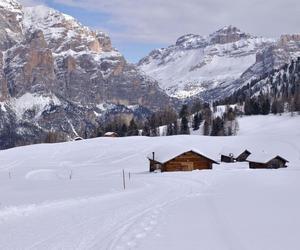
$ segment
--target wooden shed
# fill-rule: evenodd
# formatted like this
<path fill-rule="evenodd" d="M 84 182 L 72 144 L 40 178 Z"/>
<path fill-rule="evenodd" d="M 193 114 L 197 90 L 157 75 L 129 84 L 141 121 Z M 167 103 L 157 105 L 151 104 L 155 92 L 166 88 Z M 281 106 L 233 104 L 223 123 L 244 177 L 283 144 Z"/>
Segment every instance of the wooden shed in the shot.
<path fill-rule="evenodd" d="M 151 157 L 148 157 L 150 164 L 150 172 L 157 171 L 155 170 L 160 170 L 161 172 L 182 171 L 189 171 L 205 169 L 212 169 L 212 165 L 213 163 L 218 164 L 217 162 L 205 155 L 194 150 L 188 150 L 190 151 L 183 152 L 176 155 L 171 155 L 164 157 L 156 157 L 156 154 L 153 152 Z"/>
<path fill-rule="evenodd" d="M 247 150 L 242 151 L 238 149 L 224 149 L 221 154 L 221 162 L 225 162 L 229 163 L 234 162 L 241 162 L 246 161 L 246 160 L 251 154 L 251 152 L 250 151 L 246 149 Z"/>
<path fill-rule="evenodd" d="M 273 156 L 262 154 L 258 155 L 251 155 L 247 161 L 249 162 L 249 168 L 254 169 L 273 169 L 284 168 L 288 166 L 286 165 L 289 161 L 282 157 L 278 155 L 274 157 L 275 156 Z"/>

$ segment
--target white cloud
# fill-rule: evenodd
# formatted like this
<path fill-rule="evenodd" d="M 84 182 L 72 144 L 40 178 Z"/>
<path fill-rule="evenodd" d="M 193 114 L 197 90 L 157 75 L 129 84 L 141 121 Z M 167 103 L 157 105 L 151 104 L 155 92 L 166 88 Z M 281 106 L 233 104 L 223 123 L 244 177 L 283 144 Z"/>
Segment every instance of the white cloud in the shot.
<path fill-rule="evenodd" d="M 44 5 L 45 4 L 44 0 L 20 0 L 20 3 L 24 6 L 31 6 L 42 5 L 40 4 Z"/>
<path fill-rule="evenodd" d="M 142 42 L 161 43 L 171 43 L 180 36 L 187 33 L 207 34 L 223 26 L 230 24 L 237 26 L 243 30 L 254 34 L 272 37 L 278 36 L 283 33 L 293 33 L 300 32 L 299 28 L 300 18 L 300 0 L 198 0 L 94 0 L 54 0 L 54 2 L 70 6 L 78 7 L 109 14 L 110 18 L 105 25 L 109 27 L 109 32 L 114 39 Z"/>

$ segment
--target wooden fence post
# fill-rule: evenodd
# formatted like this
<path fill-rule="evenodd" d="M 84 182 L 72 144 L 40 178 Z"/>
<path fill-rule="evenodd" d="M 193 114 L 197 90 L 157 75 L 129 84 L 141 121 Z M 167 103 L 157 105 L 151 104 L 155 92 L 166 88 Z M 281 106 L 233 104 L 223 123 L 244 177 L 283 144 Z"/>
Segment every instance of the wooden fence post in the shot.
<path fill-rule="evenodd" d="M 125 172 L 123 168 L 123 185 L 124 191 L 126 189 L 125 176 Z"/>

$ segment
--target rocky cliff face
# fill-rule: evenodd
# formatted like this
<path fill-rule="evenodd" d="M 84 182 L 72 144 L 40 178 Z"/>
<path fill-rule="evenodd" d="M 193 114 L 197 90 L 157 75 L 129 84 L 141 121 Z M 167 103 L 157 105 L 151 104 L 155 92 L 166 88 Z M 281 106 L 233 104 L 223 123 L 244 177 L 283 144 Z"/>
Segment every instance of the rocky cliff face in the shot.
<path fill-rule="evenodd" d="M 14 0 L 0 0 L 0 147 L 5 147 L 40 141 L 50 132 L 60 132 L 64 137 L 85 136 L 92 134 L 95 129 L 105 118 L 109 112 L 119 112 L 130 115 L 140 112 L 138 107 L 144 107 L 150 110 L 155 110 L 169 103 L 170 99 L 159 87 L 157 83 L 138 70 L 134 65 L 128 64 L 124 58 L 117 50 L 113 48 L 109 37 L 105 33 L 93 31 L 77 22 L 74 18 L 43 6 L 24 8 Z"/>
<path fill-rule="evenodd" d="M 137 64 L 139 68 L 158 81 L 161 87 L 171 96 L 180 98 L 195 97 L 199 97 L 208 100 L 225 97 L 254 78 L 259 77 L 288 62 L 299 55 L 300 49 L 299 35 L 288 35 L 282 36 L 279 40 L 262 38 L 256 37 L 246 33 L 233 26 L 227 26 L 206 37 L 190 34 L 179 38 L 175 44 L 163 49 L 155 50 Z"/>

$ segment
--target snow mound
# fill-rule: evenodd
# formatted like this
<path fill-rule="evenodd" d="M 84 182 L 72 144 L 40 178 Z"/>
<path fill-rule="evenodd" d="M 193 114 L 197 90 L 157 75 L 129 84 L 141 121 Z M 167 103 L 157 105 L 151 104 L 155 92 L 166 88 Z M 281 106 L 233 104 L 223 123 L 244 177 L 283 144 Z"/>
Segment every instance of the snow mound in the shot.
<path fill-rule="evenodd" d="M 62 171 L 50 169 L 37 169 L 39 170 L 34 170 L 29 172 L 25 175 L 25 179 L 32 180 L 44 180 L 42 181 L 49 180 L 54 180 L 65 179 L 69 179 L 70 177 L 71 172 L 69 173 L 66 171 Z"/>

